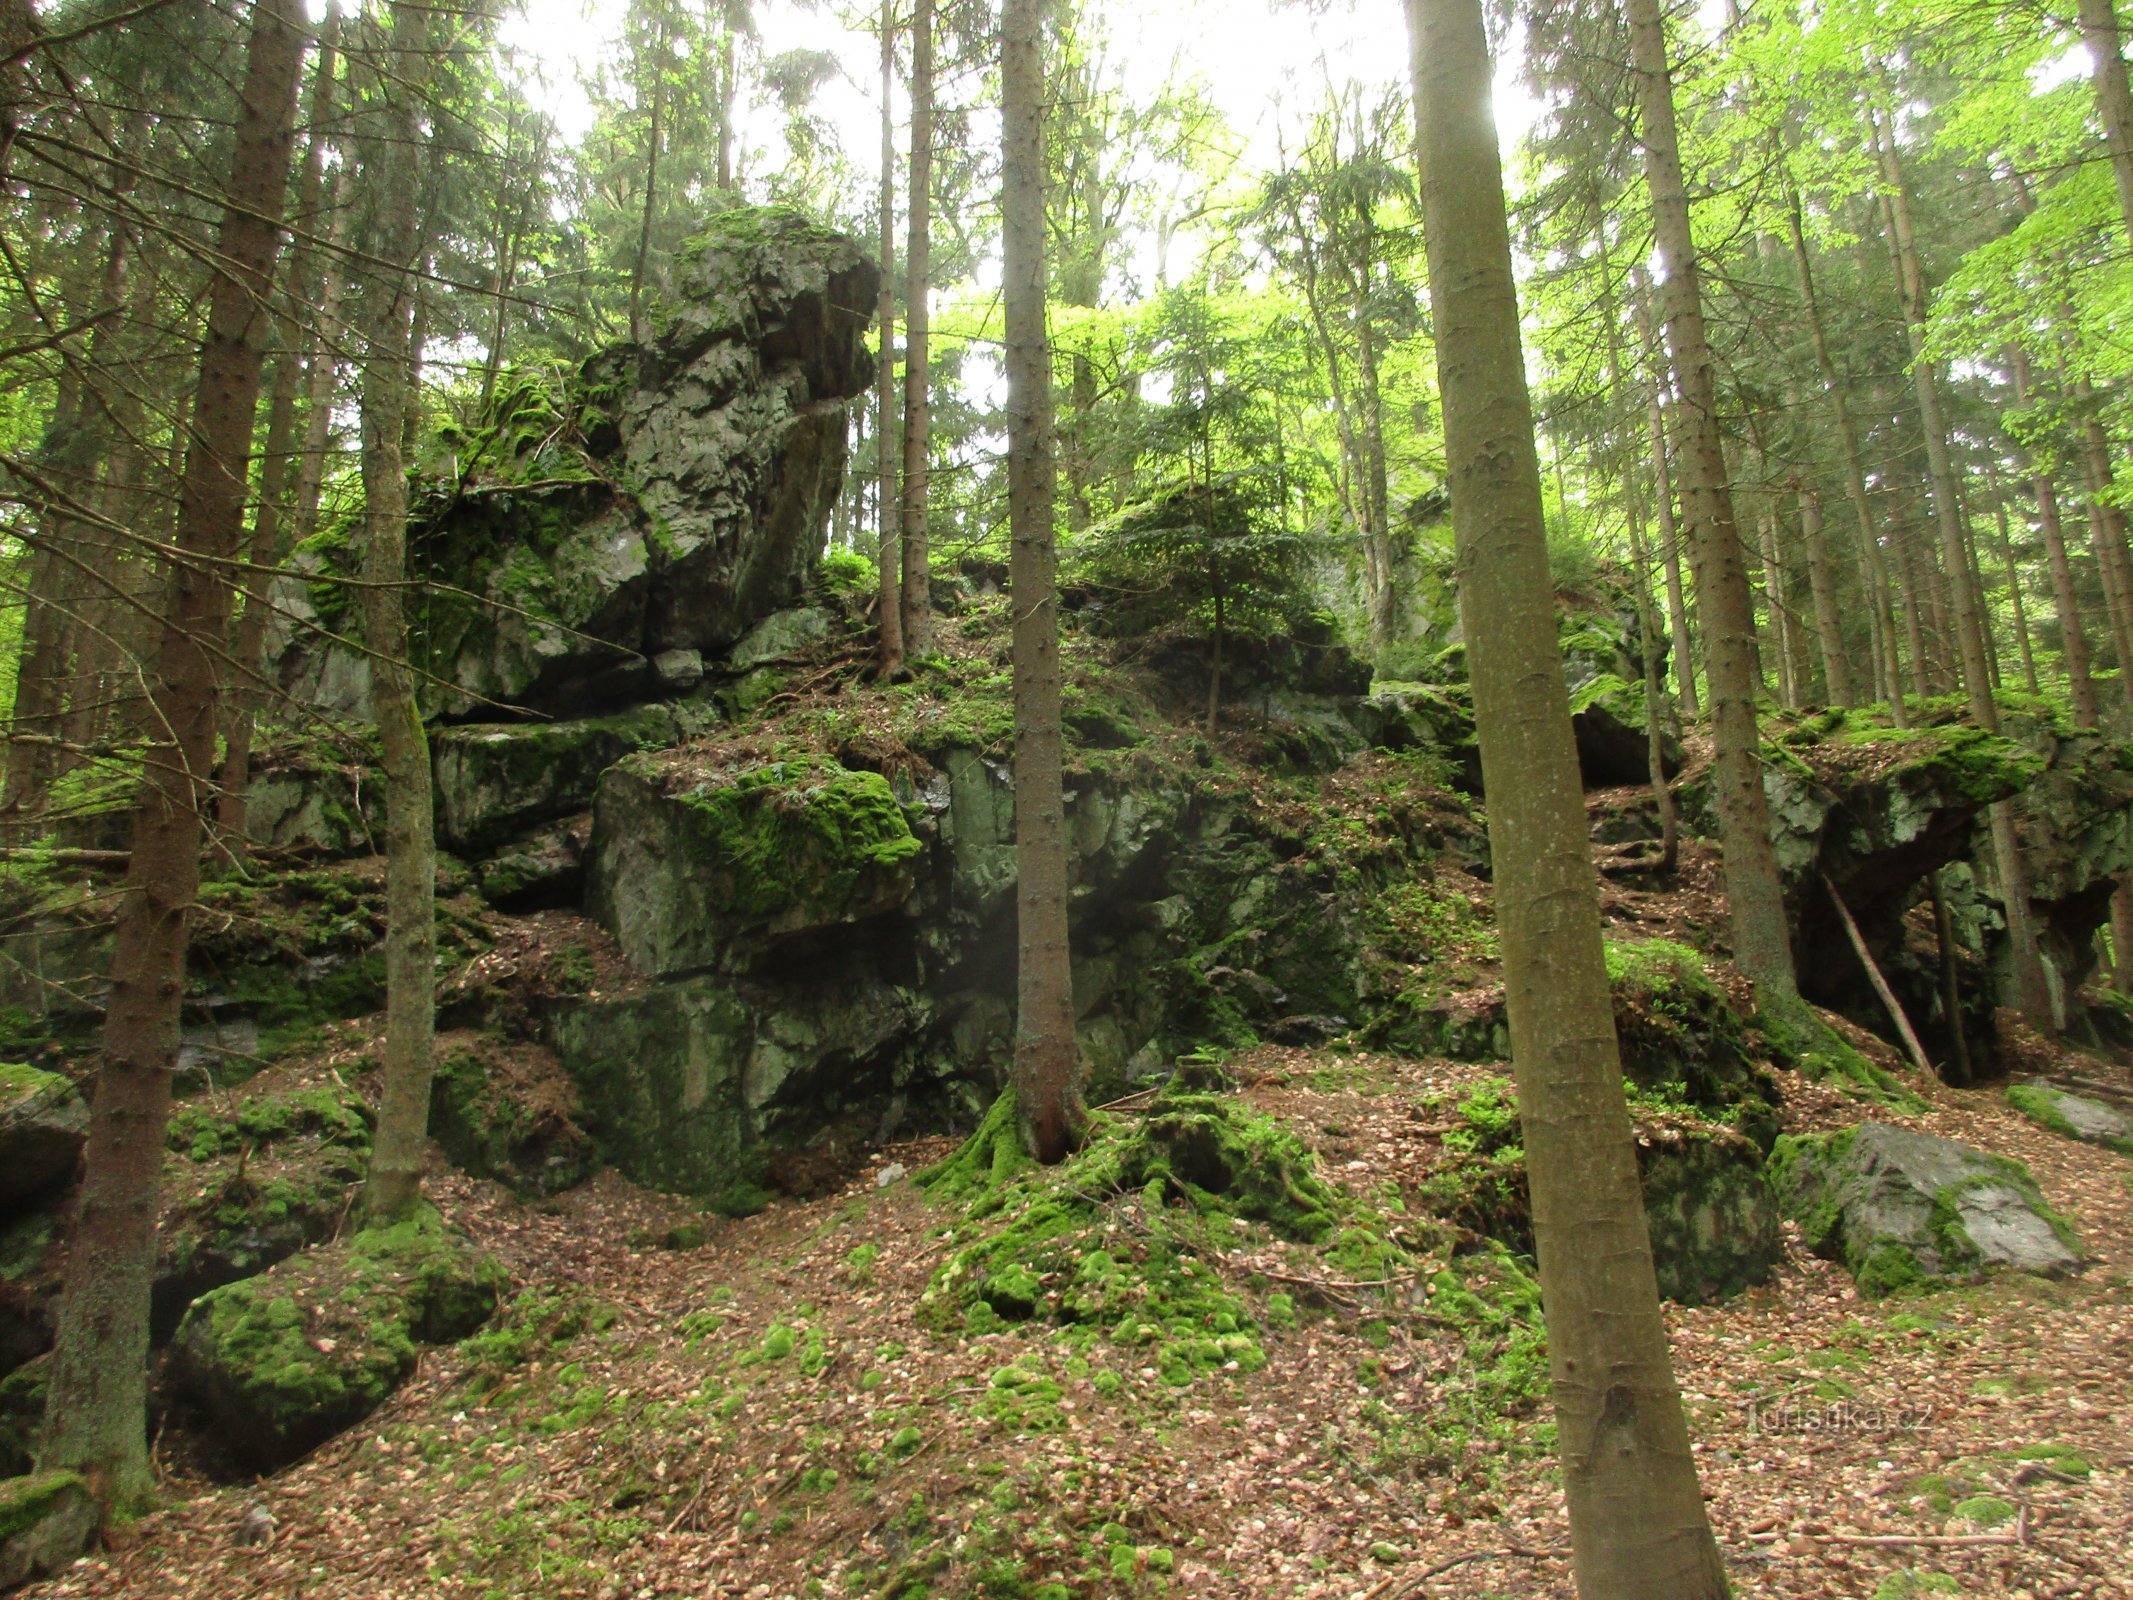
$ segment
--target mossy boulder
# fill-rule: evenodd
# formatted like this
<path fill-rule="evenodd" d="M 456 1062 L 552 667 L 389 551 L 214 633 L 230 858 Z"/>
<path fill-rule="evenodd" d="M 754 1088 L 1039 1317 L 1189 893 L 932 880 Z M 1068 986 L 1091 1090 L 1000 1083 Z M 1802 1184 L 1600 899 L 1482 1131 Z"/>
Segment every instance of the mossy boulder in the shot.
<path fill-rule="evenodd" d="M 70 1181 L 86 1138 L 88 1115 L 86 1104 L 69 1078 L 20 1063 L 0 1063 L 0 1207 L 13 1207 Z"/>
<path fill-rule="evenodd" d="M 70 1472 L 48 1472 L 0 1480 L 0 1592 L 59 1571 L 85 1553 L 95 1539 L 102 1515 L 85 1481 Z"/>
<path fill-rule="evenodd" d="M 1609 672 L 1597 674 L 1571 692 L 1572 725 L 1583 783 L 1590 789 L 1649 783 L 1650 749 L 1645 689 L 1641 677 L 1630 679 Z M 1662 732 L 1661 757 L 1666 777 L 1678 776 L 1684 763 L 1680 741 Z"/>
<path fill-rule="evenodd" d="M 548 1050 L 524 1043 L 507 1047 L 477 1034 L 444 1042 L 432 1079 L 430 1132 L 456 1166 L 473 1175 L 502 1182 L 523 1197 L 552 1194 L 582 1181 L 592 1170 L 595 1148 L 583 1127 L 577 1087 Z"/>
<path fill-rule="evenodd" d="M 464 725 L 441 728 L 431 737 L 440 841 L 470 859 L 484 856 L 512 837 L 538 825 L 590 807 L 602 772 L 625 754 L 675 745 L 702 720 L 665 704 L 649 704 L 604 717 L 556 722 Z"/>
<path fill-rule="evenodd" d="M 2033 1121 L 2065 1137 L 2105 1147 L 2122 1155 L 2133 1156 L 2133 1115 L 2121 1108 L 2043 1080 L 2009 1086 L 2005 1094 L 2010 1104 Z"/>
<path fill-rule="evenodd" d="M 374 1411 L 413 1369 L 420 1345 L 454 1341 L 475 1331 L 493 1314 L 504 1279 L 501 1267 L 449 1231 L 434 1210 L 425 1207 L 408 1220 L 313 1250 L 253 1278 L 218 1289 L 194 1303 L 173 1341 L 171 1371 L 177 1383 L 198 1403 L 215 1439 L 249 1470 L 267 1472 L 286 1465 Z"/>
<path fill-rule="evenodd" d="M 1699 1117 L 1676 1100 L 1654 1100 L 1632 1093 L 1638 1158 L 1655 1268 L 1662 1296 L 1688 1305 L 1706 1304 L 1765 1282 L 1783 1254 L 1778 1205 L 1766 1178 L 1762 1150 L 1736 1127 Z M 1534 1249 L 1528 1179 L 1513 1086 L 1508 1078 L 1481 1079 L 1457 1104 L 1454 1123 L 1444 1136 L 1443 1157 L 1418 1186 L 1421 1202 L 1442 1219 L 1529 1256 Z"/>
<path fill-rule="evenodd" d="M 2048 1205 L 2027 1169 L 2019 1161 L 1926 1133 L 1870 1121 L 1839 1133 L 1781 1138 L 1772 1154 L 1771 1175 L 1785 1212 L 1799 1222 L 1809 1248 L 1844 1263 L 1864 1294 L 1876 1296 L 1911 1286 L 1969 1278 L 2000 1268 L 2055 1275 L 2073 1272 L 2084 1263 L 2071 1227 Z"/>
<path fill-rule="evenodd" d="M 589 890 L 590 913 L 614 934 L 631 964 L 649 976 L 664 977 L 746 964 L 766 943 L 865 921 L 897 910 L 913 897 L 923 848 L 885 778 L 874 772 L 851 771 L 824 757 L 800 757 L 730 773 L 694 774 L 683 761 L 635 755 L 610 768 L 601 781 L 594 813 Z"/>

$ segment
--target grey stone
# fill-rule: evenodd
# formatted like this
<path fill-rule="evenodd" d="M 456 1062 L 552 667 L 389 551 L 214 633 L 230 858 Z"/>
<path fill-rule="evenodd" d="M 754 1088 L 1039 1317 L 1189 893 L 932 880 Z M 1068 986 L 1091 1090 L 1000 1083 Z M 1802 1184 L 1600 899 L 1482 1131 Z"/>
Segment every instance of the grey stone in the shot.
<path fill-rule="evenodd" d="M 2048 1081 L 2040 1080 L 2031 1083 L 2011 1086 L 2007 1092 L 2010 1103 L 2037 1122 L 2068 1137 L 2133 1156 L 2133 1115 L 2120 1107 L 2090 1098 Z"/>
<path fill-rule="evenodd" d="M 25 1065 L 0 1063 L 0 1206 L 13 1206 L 66 1183 L 71 1178 L 87 1134 L 89 1108 L 68 1078 Z"/>
<path fill-rule="evenodd" d="M 734 645 L 725 658 L 724 665 L 727 669 L 738 672 L 787 659 L 800 654 L 828 635 L 831 623 L 828 613 L 816 607 L 800 607 L 777 612 L 766 618 Z"/>
<path fill-rule="evenodd" d="M 1773 1155 L 1773 1176 L 1786 1212 L 1800 1221 L 1809 1247 L 1844 1262 L 1864 1292 L 1875 1295 L 1922 1280 L 1971 1277 L 1987 1269 L 2004 1268 L 2054 1275 L 2077 1271 L 2084 1262 L 2070 1228 L 2050 1208 L 2022 1163 L 1931 1134 L 1869 1121 L 1848 1132 L 1780 1141 Z"/>
<path fill-rule="evenodd" d="M 94 1541 L 101 1522 L 101 1513 L 85 1482 L 73 1473 L 47 1472 L 0 1481 L 0 1560 L 0 1591 L 58 1572 L 83 1555 Z"/>
<path fill-rule="evenodd" d="M 657 652 L 652 659 L 653 671 L 662 688 L 672 692 L 685 691 L 701 683 L 705 675 L 702 653 L 692 649 L 676 648 Z"/>
<path fill-rule="evenodd" d="M 689 730 L 689 719 L 673 707 L 654 703 L 605 717 L 558 722 L 462 725 L 438 729 L 431 740 L 440 838 L 450 849 L 477 857 L 530 828 L 589 808 L 603 772 L 625 754 L 674 744 Z"/>

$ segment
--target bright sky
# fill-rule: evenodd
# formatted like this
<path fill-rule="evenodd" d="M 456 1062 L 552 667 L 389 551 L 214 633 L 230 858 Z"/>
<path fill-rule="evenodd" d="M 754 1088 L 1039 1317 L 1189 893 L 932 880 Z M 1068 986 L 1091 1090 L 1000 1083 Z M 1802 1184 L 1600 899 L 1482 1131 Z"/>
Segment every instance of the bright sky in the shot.
<path fill-rule="evenodd" d="M 1408 56 L 1403 7 L 1394 0 L 1336 0 L 1319 15 L 1311 5 L 1255 0 L 1101 0 L 1129 93 L 1146 98 L 1177 77 L 1197 78 L 1247 140 L 1247 162 L 1262 169 L 1273 166 L 1277 128 L 1285 116 L 1292 128 L 1321 97 L 1327 74 L 1373 87 L 1406 83 Z M 765 56 L 797 48 L 830 49 L 843 61 L 847 82 L 826 89 L 817 104 L 837 129 L 854 164 L 872 171 L 878 146 L 878 46 L 871 32 L 845 27 L 829 9 L 804 8 L 794 0 L 759 0 L 758 19 Z M 547 101 L 569 136 L 576 137 L 590 121 L 590 108 L 578 80 L 611 49 L 624 10 L 622 0 L 523 0 L 523 10 L 503 27 L 502 38 L 538 66 Z M 1498 77 L 1498 110 L 1507 152 L 1530 124 L 1537 109 L 1506 73 Z M 754 142 L 769 142 L 771 129 L 755 130 Z"/>

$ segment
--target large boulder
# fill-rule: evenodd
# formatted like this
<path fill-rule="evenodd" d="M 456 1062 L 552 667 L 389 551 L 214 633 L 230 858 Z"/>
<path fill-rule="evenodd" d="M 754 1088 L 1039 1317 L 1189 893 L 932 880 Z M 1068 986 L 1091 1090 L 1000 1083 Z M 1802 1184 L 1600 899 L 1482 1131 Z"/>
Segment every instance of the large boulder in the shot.
<path fill-rule="evenodd" d="M 312 1250 L 265 1273 L 218 1289 L 193 1303 L 172 1346 L 171 1376 L 199 1405 L 216 1440 L 250 1471 L 269 1472 L 288 1464 L 374 1411 L 413 1370 L 420 1345 L 452 1342 L 475 1331 L 493 1314 L 503 1281 L 502 1268 L 447 1230 L 435 1211 L 425 1208 L 406 1221 Z"/>
<path fill-rule="evenodd" d="M 717 215 L 689 246 L 651 319 L 659 334 L 596 355 L 560 394 L 528 381 L 502 387 L 478 426 L 447 435 L 454 472 L 420 487 L 410 532 L 412 560 L 434 585 L 415 624 L 415 647 L 440 687 L 425 691 L 434 709 L 454 718 L 504 704 L 567 714 L 655 697 L 694 680 L 686 664 L 726 650 L 769 615 L 797 603 L 841 484 L 847 453 L 847 403 L 866 389 L 873 368 L 862 338 L 875 307 L 878 267 L 857 242 L 788 210 L 745 208 Z M 284 630 L 278 643 L 283 686 L 312 702 L 360 716 L 367 707 L 368 676 L 351 650 L 310 632 Z M 346 627 L 347 593 L 326 581 L 285 582 L 276 598 L 297 620 Z M 345 534 L 328 533 L 296 559 L 324 572 L 349 568 Z"/>
<path fill-rule="evenodd" d="M 10 1208 L 67 1182 L 72 1176 L 86 1137 L 89 1110 L 68 1078 L 23 1064 L 0 1062 L 0 1207 Z"/>
<path fill-rule="evenodd" d="M 1996 1267 L 2053 1275 L 2079 1270 L 2084 1258 L 2069 1225 L 2049 1205 L 2021 1162 L 1923 1132 L 1871 1121 L 1838 1133 L 1780 1139 L 1770 1165 L 1783 1208 L 1800 1223 L 1808 1247 L 1845 1264 L 1863 1293 L 1875 1296 L 1922 1283 L 1969 1279 Z"/>
<path fill-rule="evenodd" d="M 0 1480 L 0 1591 L 58 1572 L 82 1555 L 94 1540 L 103 1518 L 86 1482 L 70 1472 L 47 1472 Z"/>

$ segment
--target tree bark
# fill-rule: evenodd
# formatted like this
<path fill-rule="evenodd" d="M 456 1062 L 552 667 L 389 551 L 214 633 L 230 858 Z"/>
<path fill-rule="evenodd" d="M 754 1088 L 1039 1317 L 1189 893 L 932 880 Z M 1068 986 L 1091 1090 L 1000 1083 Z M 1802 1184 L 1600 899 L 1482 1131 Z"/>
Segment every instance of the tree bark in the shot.
<path fill-rule="evenodd" d="M 2122 28 L 2114 0 L 2078 0 L 2079 31 L 2095 66 L 2093 85 L 2115 186 L 2129 235 L 2133 238 L 2133 87 L 2129 87 L 2128 73 L 2122 50 Z"/>
<path fill-rule="evenodd" d="M 436 855 L 429 751 L 408 656 L 405 432 L 409 410 L 418 291 L 413 269 L 421 256 L 418 159 L 431 13 L 424 0 L 394 0 L 391 32 L 395 55 L 404 65 L 387 87 L 381 135 L 369 165 L 378 175 L 381 203 L 365 314 L 361 415 L 365 503 L 362 614 L 370 661 L 373 710 L 380 730 L 387 803 L 386 1025 L 380 1110 L 361 1208 L 367 1223 L 384 1224 L 404 1214 L 419 1198 L 434 1060 Z"/>
<path fill-rule="evenodd" d="M 894 334 L 896 300 L 894 262 L 894 37 L 893 0 L 882 0 L 880 16 L 881 112 L 881 172 L 879 194 L 879 246 L 882 257 L 878 308 L 879 344 L 876 375 L 879 644 L 877 675 L 887 680 L 905 670 L 900 571 L 901 519 L 892 508 L 897 507 L 898 469 L 892 446 L 896 408 Z"/>
<path fill-rule="evenodd" d="M 290 166 L 296 93 L 304 46 L 300 12 L 278 0 L 254 5 L 230 174 L 217 242 L 189 445 L 178 500 L 175 567 L 156 660 L 156 715 L 134 822 L 132 856 L 116 922 L 111 986 L 66 1294 L 61 1306 L 39 1465 L 82 1473 L 107 1509 L 143 1505 L 152 1488 L 147 1448 L 146 1365 L 161 1169 L 180 1026 L 189 914 L 197 894 L 204 817 L 211 793 L 221 650 L 230 609 L 227 572 L 239 544 L 281 209 Z"/>
<path fill-rule="evenodd" d="M 1810 565 L 1810 583 L 1816 618 L 1816 637 L 1823 668 L 1825 691 L 1829 705 L 1846 708 L 1855 704 L 1832 555 L 1823 526 L 1819 491 L 1808 485 L 1799 491 L 1802 538 Z"/>
<path fill-rule="evenodd" d="M 1663 356 L 1656 331 L 1648 289 L 1640 268 L 1631 272 L 1640 341 L 1649 349 L 1651 378 L 1646 398 L 1647 425 L 1655 482 L 1656 518 L 1681 715 L 1692 720 L 1701 714 L 1695 679 L 1695 658 L 1689 626 L 1680 554 L 1682 542 L 1674 510 L 1675 492 L 1669 460 L 1670 447 L 1661 400 Z"/>
<path fill-rule="evenodd" d="M 1935 368 L 1926 351 L 1926 289 L 1907 192 L 1892 129 L 1876 109 L 1869 110 L 1887 188 L 1902 303 L 1944 567 L 1948 573 L 1949 605 L 1971 717 L 1986 733 L 1999 733 L 2000 723 L 1983 628 L 1969 577 L 1969 557 L 1956 476 Z M 2019 1004 L 2029 1024 L 2048 1036 L 2056 1031 L 2050 992 L 2036 938 L 2027 867 L 2020 848 L 2013 802 L 2002 800 L 1990 808 L 1991 832 Z M 1960 1019 L 1951 1013 L 1950 1027 L 1960 1032 Z"/>
<path fill-rule="evenodd" d="M 287 493 L 301 380 L 311 365 L 322 359 L 322 341 L 315 311 L 321 300 L 319 252 L 301 241 L 291 250 L 285 273 L 286 291 L 281 299 L 283 334 L 273 385 L 258 500 L 246 556 L 255 567 L 280 565 L 286 546 L 284 527 L 296 532 Z M 234 859 L 245 855 L 252 745 L 266 666 L 263 658 L 269 578 L 256 571 L 245 574 L 243 608 L 237 623 L 232 655 L 237 674 L 227 699 L 225 745 L 217 819 L 218 845 Z M 333 106 L 339 12 L 331 5 L 320 28 L 307 121 L 311 130 L 298 182 L 297 205 L 307 231 L 316 234 L 324 191 L 324 157 Z"/>
<path fill-rule="evenodd" d="M 930 229 L 932 150 L 934 135 L 934 57 L 933 0 L 915 0 L 912 20 L 911 153 L 909 174 L 902 505 L 903 519 L 901 608 L 903 644 L 907 656 L 924 657 L 933 651 L 928 513 L 930 485 Z"/>
<path fill-rule="evenodd" d="M 1715 745 L 1713 783 L 1719 816 L 1735 958 L 1750 978 L 1786 999 L 1796 996 L 1796 982 L 1763 785 L 1756 703 L 1755 620 L 1718 423 L 1715 376 L 1703 318 L 1699 269 L 1681 164 L 1664 32 L 1657 0 L 1626 0 L 1646 165 L 1659 251 L 1666 269 L 1661 295 L 1668 344 L 1681 400 L 1679 430 L 1685 508 L 1693 531 Z"/>
<path fill-rule="evenodd" d="M 1055 475 L 1051 421 L 1051 353 L 1046 329 L 1045 166 L 1039 0 L 1005 0 L 1001 22 L 1004 265 L 1012 627 L 1016 725 L 1014 770 L 1018 922 L 1017 1013 L 1014 1079 L 1024 1137 L 1033 1155 L 1047 1164 L 1058 1161 L 1080 1143 L 1084 1120 L 1079 1089 L 1068 924 L 1059 623 L 1054 547 Z"/>
<path fill-rule="evenodd" d="M 2075 725 L 2086 730 L 2100 727 L 2100 707 L 2091 672 L 2091 657 L 2074 583 L 2056 487 L 2040 462 L 2031 461 L 2031 487 L 2037 505 L 2040 534 L 2044 542 L 2060 633 L 2062 655 L 2069 679 L 2069 695 Z M 2031 369 L 2027 353 L 2019 346 L 2010 346 L 2008 355 L 2018 407 L 2028 408 L 2032 399 Z"/>
<path fill-rule="evenodd" d="M 2006 493 L 1995 468 L 1988 465 L 1988 489 L 1992 496 L 1998 552 L 2008 587 L 2016 644 L 2027 692 L 2033 695 L 2041 694 L 2041 683 L 2023 589 L 2023 583 L 2012 540 Z"/>
<path fill-rule="evenodd" d="M 1874 670 L 1871 674 L 1875 696 L 1889 704 L 1896 728 L 1909 726 L 1902 691 L 1902 666 L 1897 648 L 1888 570 L 1877 533 L 1865 479 L 1862 449 L 1847 397 L 1847 386 L 1837 371 L 1824 326 L 1811 263 L 1805 244 L 1799 194 L 1787 179 L 1788 233 L 1817 364 L 1838 426 L 1846 470 L 1846 493 L 1855 515 L 1859 548 L 1867 576 L 1867 595 Z"/>
<path fill-rule="evenodd" d="M 1590 1600 L 1649 1595 L 1698 1600 L 1730 1592 L 1706 1515 L 1667 1347 L 1623 1086 L 1567 691 L 1560 671 L 1540 478 L 1520 335 L 1480 0 L 1408 0 L 1426 247 L 1464 624 L 1484 772 L 1516 1078 L 1549 1340 L 1552 1387 L 1578 1591 Z"/>

